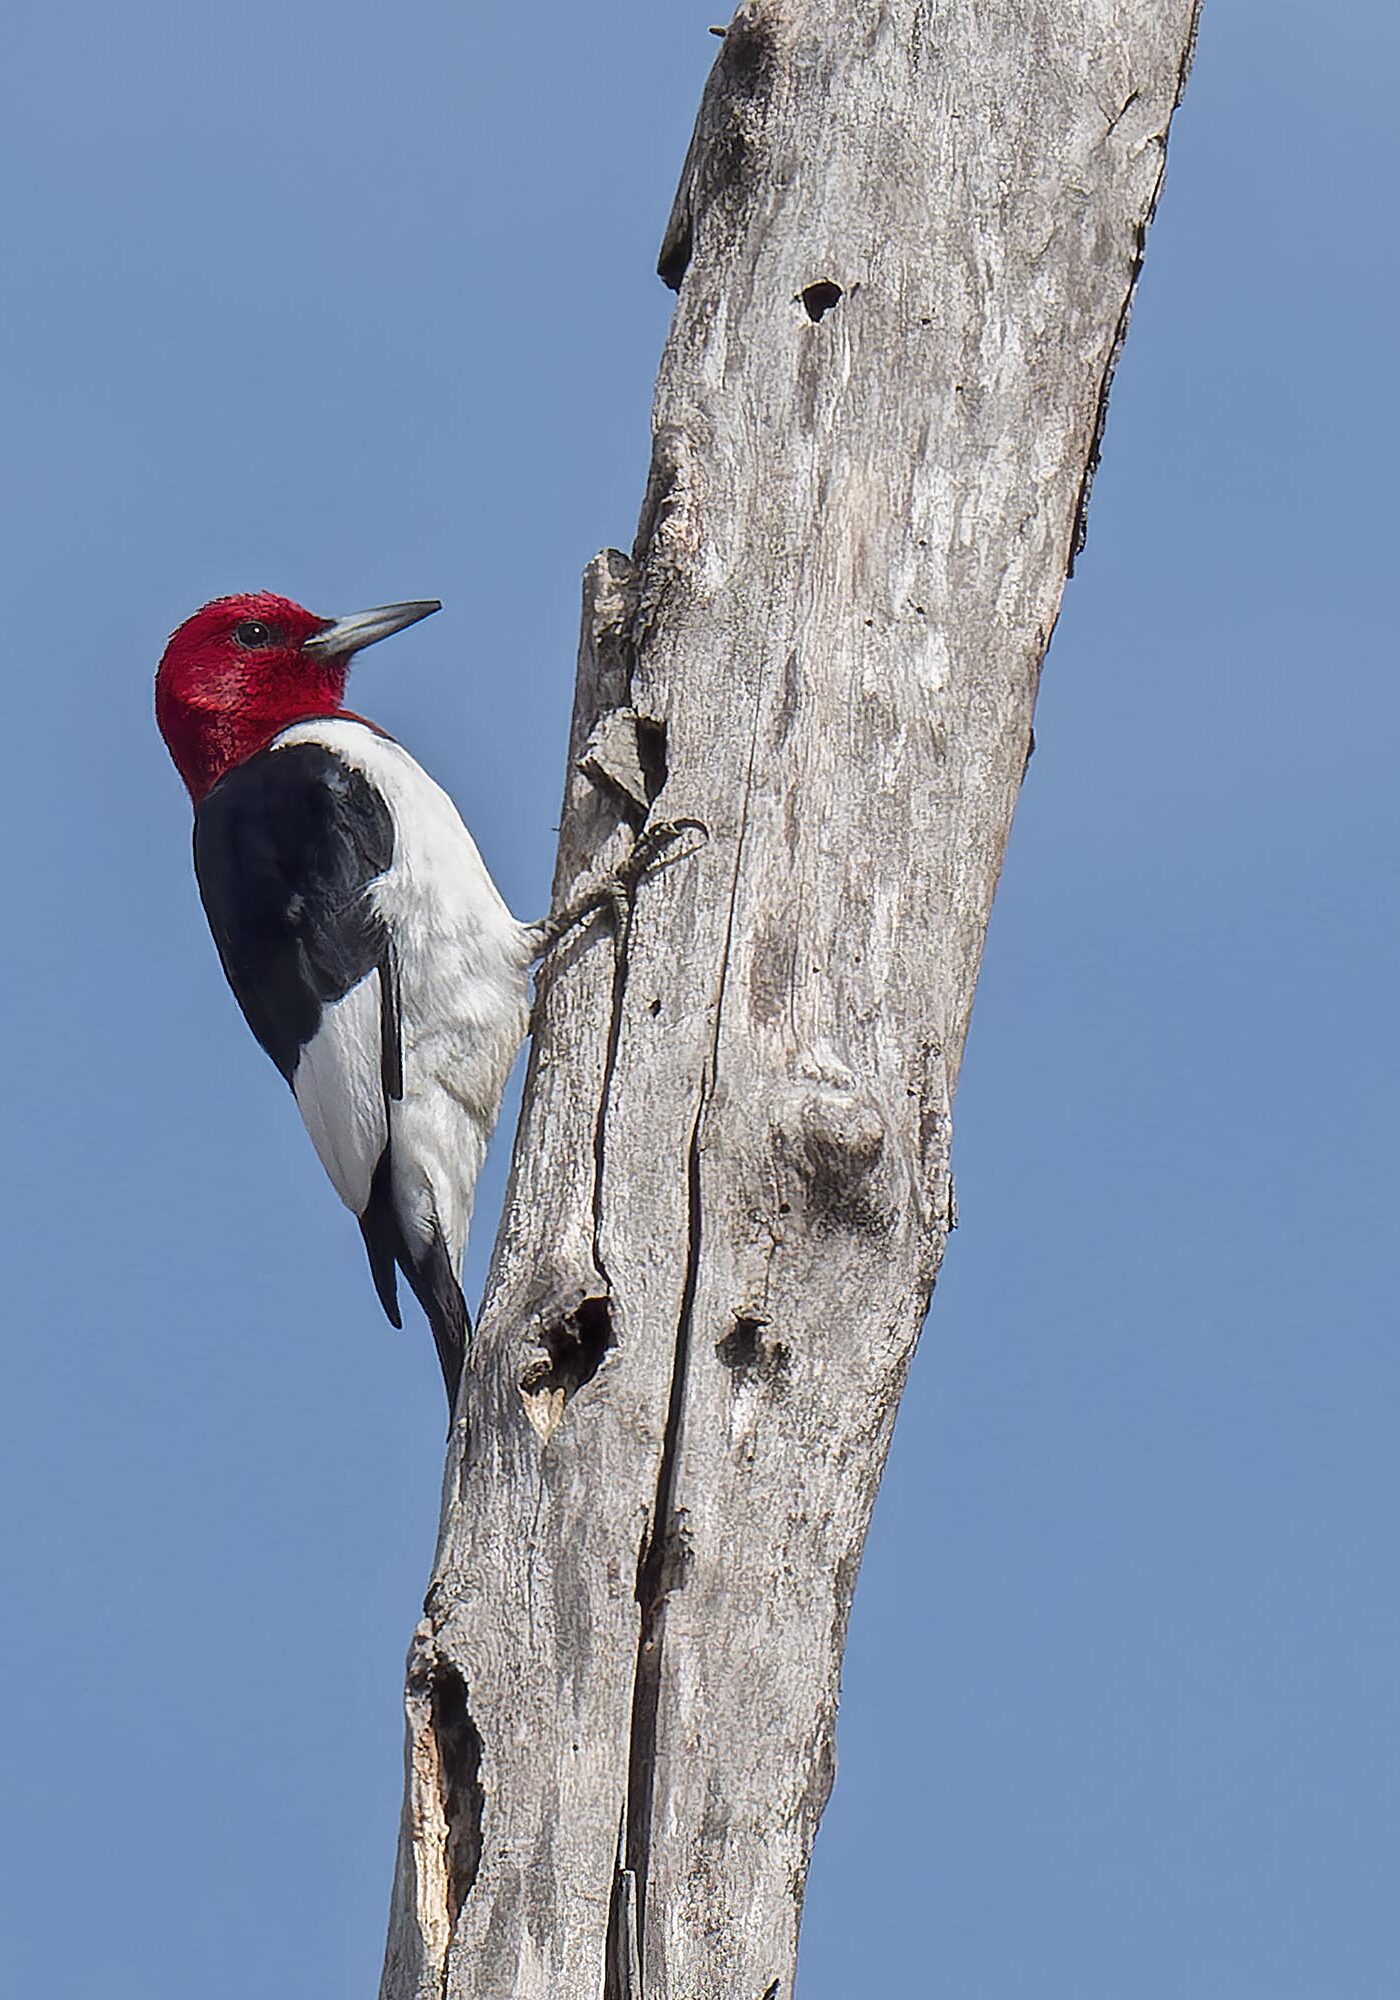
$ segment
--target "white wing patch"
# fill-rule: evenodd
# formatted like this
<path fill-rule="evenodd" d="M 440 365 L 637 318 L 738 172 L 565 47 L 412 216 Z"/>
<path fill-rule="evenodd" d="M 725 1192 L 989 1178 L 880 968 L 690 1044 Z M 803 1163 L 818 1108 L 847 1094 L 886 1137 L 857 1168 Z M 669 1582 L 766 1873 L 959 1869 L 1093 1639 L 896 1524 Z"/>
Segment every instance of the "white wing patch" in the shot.
<path fill-rule="evenodd" d="M 358 1216 L 369 1202 L 373 1174 L 388 1138 L 381 1069 L 381 976 L 376 968 L 337 1002 L 324 1007 L 316 1036 L 304 1047 L 293 1080 L 293 1091 L 302 1116 L 320 1160 L 343 1202 Z"/>

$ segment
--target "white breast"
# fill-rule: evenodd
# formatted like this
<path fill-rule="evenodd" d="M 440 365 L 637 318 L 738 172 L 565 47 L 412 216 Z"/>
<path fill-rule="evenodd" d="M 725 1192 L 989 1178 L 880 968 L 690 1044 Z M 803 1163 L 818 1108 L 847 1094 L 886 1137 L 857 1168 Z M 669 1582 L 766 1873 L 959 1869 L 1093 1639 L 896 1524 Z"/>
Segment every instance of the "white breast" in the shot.
<path fill-rule="evenodd" d="M 280 734 L 272 748 L 315 741 L 359 769 L 381 794 L 393 819 L 393 863 L 370 891 L 394 943 L 403 1062 L 403 1096 L 388 1106 L 395 1204 L 405 1230 L 427 1243 L 435 1217 L 456 1268 L 465 1246 L 474 1186 L 507 1077 L 528 1024 L 527 971 L 533 954 L 530 932 L 509 913 L 451 799 L 399 745 L 360 722 L 338 719 L 300 723 Z M 364 1163 L 374 1139 L 374 1116 L 364 1090 L 364 1060 L 372 1052 L 377 1082 L 379 996 L 377 972 L 328 1012 L 320 1033 L 304 1053 L 294 1087 L 313 1141 L 342 1198 L 359 1213 L 369 1195 Z M 316 1052 L 338 1010 L 346 1032 L 335 1051 Z"/>

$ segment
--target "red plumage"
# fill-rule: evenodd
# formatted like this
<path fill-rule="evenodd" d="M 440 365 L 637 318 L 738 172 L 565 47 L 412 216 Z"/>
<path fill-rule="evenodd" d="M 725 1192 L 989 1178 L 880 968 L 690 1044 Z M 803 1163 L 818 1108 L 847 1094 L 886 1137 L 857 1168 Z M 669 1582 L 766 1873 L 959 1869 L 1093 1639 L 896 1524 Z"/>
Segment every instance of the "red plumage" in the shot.
<path fill-rule="evenodd" d="M 333 623 L 272 592 L 225 596 L 203 606 L 173 632 L 159 665 L 156 682 L 156 716 L 161 733 L 196 806 L 226 772 L 267 746 L 278 732 L 297 720 L 340 714 L 350 655 L 314 657 L 302 651 L 305 642 Z M 239 626 L 265 626 L 271 642 L 250 648 L 235 636 Z"/>

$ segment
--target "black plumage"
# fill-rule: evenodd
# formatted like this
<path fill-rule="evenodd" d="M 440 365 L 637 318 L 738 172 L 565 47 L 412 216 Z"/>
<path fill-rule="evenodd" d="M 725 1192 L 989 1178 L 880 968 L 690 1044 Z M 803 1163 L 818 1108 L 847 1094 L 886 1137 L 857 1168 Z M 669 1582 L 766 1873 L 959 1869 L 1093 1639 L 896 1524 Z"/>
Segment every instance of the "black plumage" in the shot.
<path fill-rule="evenodd" d="M 302 1050 L 316 1035 L 324 1006 L 340 999 L 388 957 L 389 935 L 366 895 L 369 885 L 389 867 L 393 854 L 393 823 L 386 804 L 365 776 L 321 744 L 304 743 L 262 752 L 230 771 L 198 805 L 194 825 L 194 860 L 199 889 L 225 974 L 252 1031 L 285 1078 L 292 1080 Z M 391 1057 L 396 1074 L 399 1060 L 396 1037 Z"/>
<path fill-rule="evenodd" d="M 294 1085 L 304 1052 L 320 1033 L 325 1010 L 379 971 L 379 1077 L 383 1094 L 385 1142 L 368 1189 L 355 1203 L 378 1298 L 393 1326 L 401 1326 L 396 1271 L 402 1270 L 431 1323 L 450 1403 L 455 1402 L 471 1322 L 440 1230 L 426 1242 L 408 1239 L 394 1197 L 390 1107 L 404 1092 L 398 968 L 391 937 L 368 892 L 394 861 L 394 821 L 384 798 L 365 774 L 324 745 L 306 741 L 265 750 L 232 769 L 199 803 L 194 821 L 194 861 L 200 893 L 225 974 L 251 1030 L 288 1082 Z"/>

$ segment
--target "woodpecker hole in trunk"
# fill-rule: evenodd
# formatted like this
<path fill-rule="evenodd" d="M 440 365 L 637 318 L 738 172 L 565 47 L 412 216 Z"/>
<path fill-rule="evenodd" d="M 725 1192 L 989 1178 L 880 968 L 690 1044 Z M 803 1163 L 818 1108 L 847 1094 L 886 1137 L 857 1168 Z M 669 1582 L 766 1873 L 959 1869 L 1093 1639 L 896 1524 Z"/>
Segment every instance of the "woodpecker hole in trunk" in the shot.
<path fill-rule="evenodd" d="M 808 285 L 797 296 L 812 323 L 818 323 L 825 314 L 837 305 L 843 296 L 843 288 L 831 280 L 821 280 Z"/>
<path fill-rule="evenodd" d="M 526 1368 L 518 1384 L 529 1420 L 544 1443 L 554 1433 L 571 1398 L 592 1379 L 615 1342 L 609 1299 L 589 1296 L 558 1321 L 542 1326 L 537 1340 L 544 1353 Z"/>

